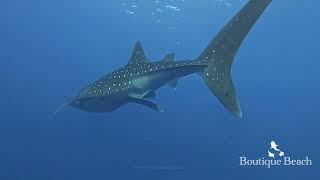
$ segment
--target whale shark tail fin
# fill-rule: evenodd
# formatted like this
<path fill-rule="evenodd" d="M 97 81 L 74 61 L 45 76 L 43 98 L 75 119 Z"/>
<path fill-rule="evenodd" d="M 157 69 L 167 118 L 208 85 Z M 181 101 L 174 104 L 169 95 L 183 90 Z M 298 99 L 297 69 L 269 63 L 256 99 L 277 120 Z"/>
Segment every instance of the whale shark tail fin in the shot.
<path fill-rule="evenodd" d="M 215 37 L 210 43 L 203 53 L 197 58 L 197 61 L 209 64 L 200 74 L 203 79 L 208 87 L 212 92 L 231 113 L 240 118 L 242 114 L 241 110 L 234 85 L 232 81 L 231 74 L 231 67 L 235 56 L 242 42 L 246 36 L 260 16 L 271 2 L 273 0 L 250 0 L 224 27 Z"/>

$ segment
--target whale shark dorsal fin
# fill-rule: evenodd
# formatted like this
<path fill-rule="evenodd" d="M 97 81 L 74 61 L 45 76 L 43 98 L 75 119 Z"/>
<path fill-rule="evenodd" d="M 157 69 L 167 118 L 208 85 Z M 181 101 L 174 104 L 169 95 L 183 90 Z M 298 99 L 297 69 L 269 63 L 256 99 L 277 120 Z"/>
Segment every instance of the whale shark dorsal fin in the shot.
<path fill-rule="evenodd" d="M 141 62 L 147 62 L 147 59 L 144 52 L 142 45 L 140 41 L 137 41 L 135 45 L 134 49 L 131 56 L 129 60 L 129 64 L 135 64 Z"/>
<path fill-rule="evenodd" d="M 174 61 L 175 54 L 173 53 L 169 53 L 171 54 L 167 54 L 164 58 L 163 61 L 166 62 L 170 62 Z"/>

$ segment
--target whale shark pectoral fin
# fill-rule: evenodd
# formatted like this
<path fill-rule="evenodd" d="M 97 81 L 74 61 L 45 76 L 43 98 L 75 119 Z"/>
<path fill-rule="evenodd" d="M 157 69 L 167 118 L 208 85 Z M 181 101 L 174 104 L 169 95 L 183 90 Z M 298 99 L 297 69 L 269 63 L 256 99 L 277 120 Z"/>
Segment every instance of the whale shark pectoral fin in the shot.
<path fill-rule="evenodd" d="M 163 109 L 157 104 L 151 101 L 143 99 L 130 98 L 129 101 L 130 102 L 131 102 L 145 106 L 159 112 L 163 112 Z"/>
<path fill-rule="evenodd" d="M 167 85 L 175 91 L 177 88 L 178 82 L 179 81 L 175 79 L 173 80 L 168 82 Z"/>
<path fill-rule="evenodd" d="M 155 91 L 151 91 L 147 93 L 144 97 L 145 98 L 153 99 L 156 98 L 156 94 Z"/>
<path fill-rule="evenodd" d="M 137 90 L 139 91 L 129 93 L 128 96 L 131 98 L 138 99 L 142 99 L 148 97 L 153 97 L 156 95 L 152 93 L 155 91 L 147 90 L 139 89 L 141 90 Z"/>

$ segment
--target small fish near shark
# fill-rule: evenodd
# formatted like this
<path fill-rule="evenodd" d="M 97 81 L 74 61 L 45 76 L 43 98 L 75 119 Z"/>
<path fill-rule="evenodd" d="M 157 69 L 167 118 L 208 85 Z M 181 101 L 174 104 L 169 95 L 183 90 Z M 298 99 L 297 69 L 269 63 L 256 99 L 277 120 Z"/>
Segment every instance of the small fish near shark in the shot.
<path fill-rule="evenodd" d="M 134 49 L 128 63 L 123 67 L 102 77 L 93 83 L 87 86 L 76 96 L 70 99 L 66 104 L 85 111 L 92 112 L 111 112 L 126 104 L 131 103 L 139 104 L 157 111 L 163 111 L 158 104 L 149 99 L 156 97 L 156 90 L 165 85 L 168 85 L 176 89 L 178 79 L 191 74 L 195 73 L 200 75 L 207 86 L 225 107 L 229 111 L 235 116 L 241 118 L 242 114 L 235 88 L 232 81 L 231 74 L 231 67 L 235 56 L 242 42 L 260 16 L 271 2 L 273 0 L 250 0 L 224 27 L 214 38 L 203 52 L 196 59 L 192 60 L 174 61 L 174 54 L 169 54 L 165 56 L 163 60 L 156 62 L 149 62 L 139 41 L 135 45 Z"/>

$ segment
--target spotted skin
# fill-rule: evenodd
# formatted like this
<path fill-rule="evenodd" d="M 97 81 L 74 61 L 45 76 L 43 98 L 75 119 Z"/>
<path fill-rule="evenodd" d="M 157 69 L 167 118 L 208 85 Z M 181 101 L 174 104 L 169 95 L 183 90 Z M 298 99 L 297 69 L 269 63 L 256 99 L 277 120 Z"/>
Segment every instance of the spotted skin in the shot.
<path fill-rule="evenodd" d="M 134 103 L 143 105 L 157 111 L 164 111 L 158 105 L 148 99 L 155 96 L 155 91 L 161 87 L 168 84 L 175 89 L 178 79 L 191 74 L 196 73 L 200 75 L 211 92 L 217 97 L 227 110 L 237 117 L 241 117 L 242 113 L 233 83 L 231 77 L 231 67 L 235 56 L 243 40 L 272 0 L 250 0 L 225 26 L 214 38 L 200 56 L 194 60 L 174 61 L 174 54 L 167 54 L 163 60 L 156 62 L 149 62 L 146 57 L 144 51 L 140 42 L 137 42 L 127 65 L 103 77 L 86 87 L 76 96 L 67 103 L 74 107 L 91 112 L 108 112 L 113 111 L 128 103 Z"/>
<path fill-rule="evenodd" d="M 83 89 L 73 100 L 72 106 L 91 112 L 107 112 L 115 110 L 117 108 L 130 102 L 138 103 L 136 99 L 143 99 L 148 96 L 148 93 L 156 91 L 160 87 L 165 85 L 174 79 L 178 79 L 182 77 L 193 73 L 202 71 L 208 64 L 197 61 L 189 61 L 185 60 L 176 62 L 172 61 L 167 61 L 149 62 L 140 60 L 128 64 L 120 69 L 106 75 Z M 137 42 L 136 46 L 140 46 L 140 42 Z M 141 101 L 141 105 L 145 105 L 144 101 Z M 135 100 L 131 99 L 135 97 Z"/>
<path fill-rule="evenodd" d="M 129 64 L 122 68 L 109 74 L 108 74 L 87 87 L 86 89 L 79 94 L 78 98 L 83 98 L 104 96 L 119 93 L 123 91 L 128 91 L 131 89 L 136 88 L 133 82 L 138 79 L 146 76 L 158 73 L 169 71 L 176 74 L 176 76 L 173 76 L 172 79 L 179 78 L 182 74 L 176 71 L 183 69 L 185 71 L 189 71 L 185 74 L 188 75 L 188 72 L 193 73 L 197 72 L 203 68 L 208 66 L 208 64 L 195 61 L 180 61 L 178 62 L 145 62 L 137 64 Z"/>

